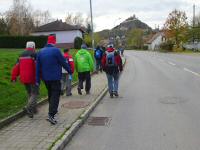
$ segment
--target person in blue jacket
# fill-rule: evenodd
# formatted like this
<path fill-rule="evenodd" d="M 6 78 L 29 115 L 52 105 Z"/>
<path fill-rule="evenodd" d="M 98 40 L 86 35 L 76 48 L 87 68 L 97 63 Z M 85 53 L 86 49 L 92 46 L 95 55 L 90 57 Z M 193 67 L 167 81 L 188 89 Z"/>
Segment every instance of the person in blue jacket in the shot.
<path fill-rule="evenodd" d="M 62 67 L 70 74 L 72 74 L 69 63 L 66 60 L 59 49 L 55 47 L 56 42 L 56 38 L 53 34 L 48 37 L 48 41 L 46 46 L 42 49 L 40 51 L 37 56 L 36 73 L 36 84 L 39 85 L 40 83 L 40 77 L 43 80 L 48 91 L 49 111 L 47 120 L 53 125 L 57 123 L 57 121 L 54 116 L 58 112 L 58 108 L 61 91 L 61 82 L 60 82 L 62 75 Z"/>
<path fill-rule="evenodd" d="M 103 51 L 100 46 L 97 46 L 94 53 L 94 57 L 96 62 L 96 72 L 97 74 L 100 70 L 102 73 L 102 69 L 101 60 L 103 56 Z"/>

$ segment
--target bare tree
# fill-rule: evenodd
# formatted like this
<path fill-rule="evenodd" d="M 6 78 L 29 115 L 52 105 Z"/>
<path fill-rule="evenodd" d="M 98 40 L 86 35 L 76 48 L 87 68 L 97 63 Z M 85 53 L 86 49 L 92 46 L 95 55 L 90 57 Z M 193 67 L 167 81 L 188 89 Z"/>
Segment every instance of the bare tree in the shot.
<path fill-rule="evenodd" d="M 9 11 L 6 12 L 6 19 L 8 23 L 9 33 L 12 35 L 26 35 L 30 33 L 33 29 L 34 27 L 33 20 L 31 12 L 32 12 L 32 8 L 30 4 L 29 4 L 27 0 L 13 0 L 13 4 Z"/>
<path fill-rule="evenodd" d="M 6 20 L 4 14 L 0 13 L 0 35 L 7 35 L 8 33 L 8 28 Z"/>
<path fill-rule="evenodd" d="M 48 23 L 52 21 L 53 20 L 49 11 L 48 10 L 43 12 L 39 10 L 36 10 L 33 15 L 34 21 L 34 25 L 37 27 Z"/>
<path fill-rule="evenodd" d="M 81 26 L 87 26 L 88 18 L 84 18 L 82 14 L 79 12 L 77 13 L 68 13 L 65 18 L 65 21 L 67 24 Z"/>

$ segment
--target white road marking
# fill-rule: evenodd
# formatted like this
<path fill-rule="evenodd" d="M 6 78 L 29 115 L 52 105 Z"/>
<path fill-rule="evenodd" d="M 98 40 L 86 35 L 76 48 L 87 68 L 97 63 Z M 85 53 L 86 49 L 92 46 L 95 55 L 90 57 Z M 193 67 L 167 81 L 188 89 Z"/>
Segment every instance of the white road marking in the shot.
<path fill-rule="evenodd" d="M 199 77 L 200 77 L 200 74 L 192 71 L 190 69 L 186 68 L 184 68 L 184 70 L 193 74 Z"/>
<path fill-rule="evenodd" d="M 175 66 L 177 65 L 171 62 L 167 62 L 171 65 L 174 66 Z"/>

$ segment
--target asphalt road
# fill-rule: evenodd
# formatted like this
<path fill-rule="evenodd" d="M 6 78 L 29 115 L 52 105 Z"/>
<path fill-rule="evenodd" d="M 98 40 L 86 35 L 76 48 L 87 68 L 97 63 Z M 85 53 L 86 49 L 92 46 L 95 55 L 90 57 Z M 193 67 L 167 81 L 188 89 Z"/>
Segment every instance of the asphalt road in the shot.
<path fill-rule="evenodd" d="M 131 52 L 126 52 L 127 64 L 120 80 L 120 98 L 116 99 L 110 99 L 108 95 L 107 95 L 91 115 L 95 117 L 110 117 L 110 122 L 105 126 L 91 126 L 86 123 L 78 132 L 65 149 L 66 150 L 200 150 L 200 68 L 200 56 L 193 56 L 155 53 L 153 52 L 143 52 L 129 51 Z"/>

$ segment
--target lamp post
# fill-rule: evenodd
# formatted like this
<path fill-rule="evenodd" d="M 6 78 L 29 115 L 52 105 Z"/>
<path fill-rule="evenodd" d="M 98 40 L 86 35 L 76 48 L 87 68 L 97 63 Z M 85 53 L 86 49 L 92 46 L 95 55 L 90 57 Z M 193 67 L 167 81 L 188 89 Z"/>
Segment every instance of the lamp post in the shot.
<path fill-rule="evenodd" d="M 95 47 L 94 44 L 94 36 L 93 23 L 93 18 L 92 5 L 92 0 L 90 0 L 90 9 L 91 19 L 91 23 L 92 37 L 92 45 L 93 51 Z"/>

